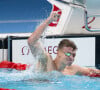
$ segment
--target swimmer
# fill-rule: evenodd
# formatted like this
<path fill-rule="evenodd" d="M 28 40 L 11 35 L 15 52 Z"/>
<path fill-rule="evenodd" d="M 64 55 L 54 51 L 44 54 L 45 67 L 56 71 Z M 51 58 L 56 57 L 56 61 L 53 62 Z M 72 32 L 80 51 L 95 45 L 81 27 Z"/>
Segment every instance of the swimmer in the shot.
<path fill-rule="evenodd" d="M 45 29 L 50 23 L 59 19 L 59 15 L 55 12 L 52 12 L 48 18 L 36 29 L 28 39 L 28 43 L 30 48 L 33 55 L 38 61 L 36 69 L 38 71 L 45 72 L 49 72 L 56 71 L 60 72 L 65 75 L 84 75 L 94 77 L 100 77 L 100 70 L 96 69 L 89 68 L 83 67 L 77 66 L 79 65 L 74 65 L 73 63 L 76 55 L 77 47 L 73 41 L 66 39 L 62 40 L 59 44 L 58 46 L 57 55 L 55 59 L 53 60 L 50 54 L 45 51 L 41 45 L 40 40 L 39 40 L 41 36 L 45 30 Z M 0 63 L 0 68 L 10 68 L 20 70 L 25 70 L 31 66 L 32 65 L 29 65 L 17 63 L 7 61 L 3 61 L 1 62 Z"/>
<path fill-rule="evenodd" d="M 39 40 L 41 36 L 47 27 L 51 22 L 56 21 L 59 19 L 59 15 L 55 12 L 52 12 L 48 18 L 34 31 L 28 39 L 28 43 L 32 53 L 35 58 L 38 59 L 37 70 L 39 70 L 43 72 L 46 72 L 55 71 L 55 70 L 60 72 L 65 75 L 84 75 L 91 76 L 100 75 L 100 70 L 96 69 L 89 68 L 85 67 L 81 67 L 77 65 L 74 65 L 73 63 L 76 55 L 77 47 L 74 42 L 67 39 L 65 39 L 60 42 L 58 46 L 57 55 L 55 59 L 53 60 L 50 54 L 45 51 L 41 45 L 41 44 Z"/>

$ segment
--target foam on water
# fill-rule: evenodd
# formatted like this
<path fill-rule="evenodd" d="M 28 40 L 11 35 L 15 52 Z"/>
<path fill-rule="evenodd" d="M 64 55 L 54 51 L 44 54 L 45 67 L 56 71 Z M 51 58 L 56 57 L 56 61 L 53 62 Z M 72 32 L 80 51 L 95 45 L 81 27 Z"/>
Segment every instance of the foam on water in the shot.
<path fill-rule="evenodd" d="M 5 81 L 3 82 L 11 81 L 17 81 L 26 80 L 39 81 L 51 81 L 49 80 L 53 81 L 51 80 L 58 80 L 56 79 L 63 76 L 60 72 L 54 71 L 48 73 L 46 72 L 41 73 L 43 72 L 34 72 L 30 70 L 21 71 L 13 70 L 8 71 L 10 70 L 7 71 L 6 69 L 6 72 L 0 72 L 0 82 L 1 82 Z"/>

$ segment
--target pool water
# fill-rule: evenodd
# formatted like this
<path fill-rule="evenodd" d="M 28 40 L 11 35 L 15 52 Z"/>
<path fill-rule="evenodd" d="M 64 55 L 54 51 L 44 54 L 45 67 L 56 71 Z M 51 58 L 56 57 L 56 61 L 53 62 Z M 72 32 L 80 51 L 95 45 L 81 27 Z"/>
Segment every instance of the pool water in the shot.
<path fill-rule="evenodd" d="M 44 73 L 46 74 L 35 72 L 35 73 L 28 71 L 20 71 L 9 69 L 0 69 L 0 88 L 6 88 L 20 90 L 100 90 L 100 78 L 93 77 L 81 76 L 75 76 L 77 75 L 71 76 L 67 75 L 65 76 L 61 74 L 60 73 L 55 71 L 50 73 Z"/>

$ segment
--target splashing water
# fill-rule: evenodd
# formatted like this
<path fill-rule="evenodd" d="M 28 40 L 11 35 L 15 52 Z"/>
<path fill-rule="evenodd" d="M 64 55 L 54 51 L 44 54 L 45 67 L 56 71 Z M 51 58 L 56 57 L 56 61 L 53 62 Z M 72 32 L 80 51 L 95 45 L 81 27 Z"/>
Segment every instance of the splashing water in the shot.
<path fill-rule="evenodd" d="M 34 72 L 31 70 L 33 67 L 31 69 L 23 71 L 18 71 L 14 69 L 13 70 L 11 69 L 6 70 L 8 69 L 4 70 L 6 69 L 2 69 L 7 72 L 0 72 L 0 82 L 3 82 L 16 81 L 29 80 L 37 82 L 44 81 L 45 82 L 49 82 L 53 80 L 57 80 L 58 77 L 62 77 L 63 75 L 60 73 L 56 71 L 50 72 L 49 73 L 45 72 L 46 73 L 36 72 L 34 70 Z"/>
<path fill-rule="evenodd" d="M 4 87 L 5 88 L 12 88 L 18 90 L 99 90 L 100 88 L 100 79 L 98 78 L 92 78 L 84 76 L 68 76 L 70 75 L 63 76 L 60 74 L 59 73 L 59 72 L 54 71 L 50 73 L 44 73 L 46 74 L 40 73 L 32 73 L 28 71 L 27 70 L 22 72 L 23 71 L 11 70 L 4 70 L 7 72 L 2 72 L 0 75 L 0 86 Z"/>

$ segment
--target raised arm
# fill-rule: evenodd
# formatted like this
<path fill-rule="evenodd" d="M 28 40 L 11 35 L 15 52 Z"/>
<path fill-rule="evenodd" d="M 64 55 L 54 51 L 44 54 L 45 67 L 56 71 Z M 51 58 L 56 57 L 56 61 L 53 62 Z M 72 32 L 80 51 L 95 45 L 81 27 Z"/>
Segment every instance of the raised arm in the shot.
<path fill-rule="evenodd" d="M 58 16 L 60 15 L 56 14 L 58 13 L 52 12 L 48 18 L 35 30 L 29 38 L 28 41 L 29 45 L 35 45 L 33 44 L 37 42 L 37 41 L 45 30 L 48 25 L 52 22 L 57 20 L 59 17 Z"/>
<path fill-rule="evenodd" d="M 39 60 L 39 64 L 40 68 L 42 68 L 44 71 L 47 64 L 48 56 L 43 47 L 42 47 L 40 42 L 38 41 L 42 34 L 50 23 L 53 21 L 55 21 L 59 18 L 57 13 L 51 13 L 51 15 L 37 28 L 28 39 L 28 43 L 32 53 L 36 60 Z"/>
<path fill-rule="evenodd" d="M 53 21 L 55 21 L 59 18 L 57 13 L 53 12 L 52 12 L 48 18 L 36 29 L 28 39 L 28 43 L 31 50 L 32 54 L 36 56 L 40 54 L 43 54 L 44 50 L 41 46 L 40 43 L 39 41 L 38 43 L 38 41 L 42 34 L 50 23 Z M 39 52 L 38 53 L 38 51 L 39 51 Z M 40 53 L 40 51 L 41 51 L 41 52 Z"/>

